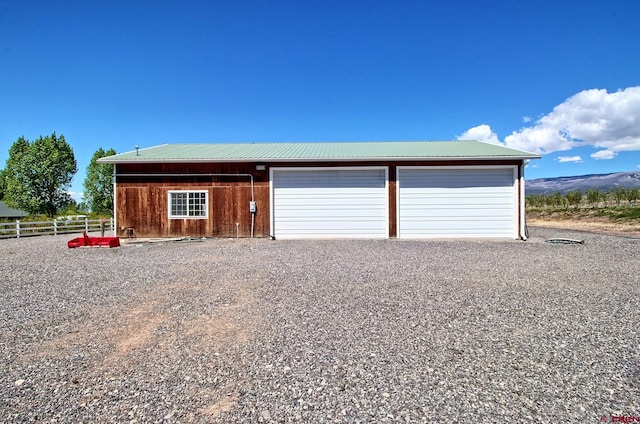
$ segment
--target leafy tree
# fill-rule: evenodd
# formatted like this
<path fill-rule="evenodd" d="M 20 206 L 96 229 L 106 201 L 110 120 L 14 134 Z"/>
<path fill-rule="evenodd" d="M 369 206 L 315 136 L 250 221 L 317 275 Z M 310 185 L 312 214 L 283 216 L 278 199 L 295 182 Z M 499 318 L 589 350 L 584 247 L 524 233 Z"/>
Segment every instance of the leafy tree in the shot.
<path fill-rule="evenodd" d="M 586 196 L 587 200 L 591 207 L 597 207 L 598 204 L 602 197 L 603 197 L 599 191 L 595 189 L 588 189 L 586 192 Z"/>
<path fill-rule="evenodd" d="M 638 200 L 639 198 L 640 200 L 640 191 L 637 187 L 633 187 L 626 190 L 626 199 L 629 203 L 631 207 L 632 206 L 635 205 Z"/>
<path fill-rule="evenodd" d="M 23 137 L 19 138 L 10 148 L 6 166 L 5 182 L 6 180 L 5 200 L 10 206 L 25 210 L 32 214 L 45 214 L 49 217 L 53 217 L 59 209 L 69 204 L 72 200 L 67 191 L 70 186 L 72 178 L 77 171 L 77 165 L 72 148 L 66 141 L 63 135 L 56 136 L 55 131 L 51 136 L 41 137 L 31 143 Z"/>
<path fill-rule="evenodd" d="M 85 214 L 89 212 L 89 207 L 87 203 L 83 201 L 77 204 L 77 208 L 78 212 Z"/>
<path fill-rule="evenodd" d="M 553 205 L 549 195 L 543 194 L 541 194 L 540 197 L 539 202 L 540 200 L 540 205 L 546 208 Z"/>
<path fill-rule="evenodd" d="M 101 146 L 94 154 L 87 169 L 87 175 L 84 184 L 84 202 L 93 213 L 104 215 L 111 215 L 113 211 L 113 173 L 114 165 L 99 163 L 96 161 L 102 157 L 116 155 L 115 149 L 110 149 L 105 152 Z"/>
<path fill-rule="evenodd" d="M 554 206 L 559 207 L 565 206 L 566 204 L 566 198 L 559 192 L 555 192 L 550 198 L 550 200 Z"/>
<path fill-rule="evenodd" d="M 70 199 L 72 200 L 57 212 L 61 215 L 68 216 L 73 215 L 77 215 L 81 212 L 80 211 L 78 207 L 78 203 L 73 199 Z"/>
<path fill-rule="evenodd" d="M 4 169 L 0 171 L 0 200 L 3 200 L 6 188 L 6 179 L 7 173 Z"/>
<path fill-rule="evenodd" d="M 627 190 L 623 187 L 619 186 L 615 186 L 610 192 L 617 206 L 621 206 L 622 201 L 626 199 L 627 194 Z"/>
<path fill-rule="evenodd" d="M 526 205 L 529 207 L 540 207 L 541 205 L 540 200 L 540 196 L 534 195 L 528 195 L 525 197 Z"/>
<path fill-rule="evenodd" d="M 582 200 L 583 196 L 582 192 L 580 191 L 573 191 L 566 194 L 566 199 L 569 205 L 571 205 L 577 208 Z"/>

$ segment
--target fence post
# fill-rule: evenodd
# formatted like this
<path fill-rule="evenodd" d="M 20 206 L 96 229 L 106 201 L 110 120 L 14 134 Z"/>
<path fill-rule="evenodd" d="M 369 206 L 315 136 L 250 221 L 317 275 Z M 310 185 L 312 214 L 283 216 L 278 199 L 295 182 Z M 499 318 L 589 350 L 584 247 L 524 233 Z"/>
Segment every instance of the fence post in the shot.
<path fill-rule="evenodd" d="M 114 225 L 114 219 L 112 216 L 110 219 L 110 230 L 113 231 L 113 235 L 116 236 Z"/>
<path fill-rule="evenodd" d="M 58 233 L 58 223 L 56 218 L 55 217 L 53 223 L 54 231 L 54 235 L 55 237 Z"/>
<path fill-rule="evenodd" d="M 16 220 L 16 233 L 18 240 L 20 237 L 20 220 Z"/>
<path fill-rule="evenodd" d="M 89 230 L 88 217 L 85 217 L 85 231 L 88 232 L 89 232 Z"/>

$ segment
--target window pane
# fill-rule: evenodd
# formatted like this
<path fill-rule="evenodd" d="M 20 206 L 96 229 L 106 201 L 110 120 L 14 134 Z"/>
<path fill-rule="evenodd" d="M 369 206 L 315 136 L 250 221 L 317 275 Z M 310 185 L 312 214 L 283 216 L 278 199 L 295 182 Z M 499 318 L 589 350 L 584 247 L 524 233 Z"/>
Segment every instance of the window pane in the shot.
<path fill-rule="evenodd" d="M 187 193 L 171 193 L 171 215 L 176 216 L 187 216 Z"/>
<path fill-rule="evenodd" d="M 205 193 L 189 193 L 189 216 L 205 216 L 206 198 Z"/>

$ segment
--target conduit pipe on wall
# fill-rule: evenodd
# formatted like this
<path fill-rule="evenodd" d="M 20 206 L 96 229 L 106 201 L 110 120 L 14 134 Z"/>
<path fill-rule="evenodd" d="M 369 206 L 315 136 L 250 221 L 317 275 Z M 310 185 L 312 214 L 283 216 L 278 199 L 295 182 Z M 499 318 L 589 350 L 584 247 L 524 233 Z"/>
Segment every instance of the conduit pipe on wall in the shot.
<path fill-rule="evenodd" d="M 114 232 L 114 236 L 118 236 L 117 215 L 117 206 L 116 173 L 116 166 L 114 163 L 112 179 L 113 193 L 113 202 L 112 209 L 113 207 L 114 228 L 113 226 Z"/>
<path fill-rule="evenodd" d="M 522 240 L 525 241 L 527 240 L 526 213 L 525 209 L 526 205 L 525 200 L 525 180 L 524 176 L 525 168 L 525 163 L 522 163 L 519 167 L 519 205 L 520 217 L 519 215 L 520 227 L 519 231 Z"/>
<path fill-rule="evenodd" d="M 251 201 L 255 202 L 254 191 L 254 179 L 252 174 L 246 173 L 197 173 L 193 174 L 177 173 L 118 173 L 114 172 L 114 194 L 115 192 L 115 181 L 116 177 L 249 177 L 251 186 Z M 255 212 L 251 212 L 251 238 L 255 237 L 254 236 Z M 114 203 L 114 209 L 115 207 L 115 201 Z"/>

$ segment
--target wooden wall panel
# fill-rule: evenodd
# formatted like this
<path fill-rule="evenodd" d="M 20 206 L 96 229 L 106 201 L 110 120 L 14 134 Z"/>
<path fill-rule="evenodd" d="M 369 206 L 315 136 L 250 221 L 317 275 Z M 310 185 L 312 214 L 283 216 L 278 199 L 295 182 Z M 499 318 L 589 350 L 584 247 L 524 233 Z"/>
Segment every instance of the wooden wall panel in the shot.
<path fill-rule="evenodd" d="M 141 178 L 136 178 L 137 182 L 119 181 L 117 185 L 117 223 L 120 233 L 124 236 L 126 228 L 133 228 L 138 237 L 176 237 L 180 236 L 203 237 L 250 237 L 252 216 L 249 210 L 249 203 L 251 199 L 251 185 L 249 181 L 181 181 L 186 178 L 176 178 L 169 182 L 170 178 L 163 178 L 162 181 L 138 182 Z M 209 219 L 169 219 L 168 206 L 168 191 L 173 190 L 207 190 L 209 194 Z M 254 184 L 254 193 L 257 204 L 257 211 L 254 217 L 254 237 L 269 237 L 269 183 Z"/>
<path fill-rule="evenodd" d="M 232 190 L 227 186 L 216 186 L 212 188 L 212 203 L 211 208 L 213 213 L 212 218 L 213 234 L 223 237 L 232 237 L 232 228 L 235 216 L 235 210 L 230 209 L 234 207 L 232 197 Z"/>

